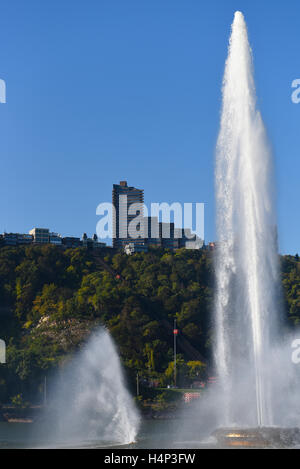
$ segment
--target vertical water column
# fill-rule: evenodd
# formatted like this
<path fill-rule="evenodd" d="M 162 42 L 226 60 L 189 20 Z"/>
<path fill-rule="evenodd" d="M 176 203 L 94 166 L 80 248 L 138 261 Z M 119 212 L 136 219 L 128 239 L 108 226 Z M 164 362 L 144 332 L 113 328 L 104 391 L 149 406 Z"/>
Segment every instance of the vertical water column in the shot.
<path fill-rule="evenodd" d="M 224 411 L 223 424 L 268 425 L 272 423 L 271 410 L 271 397 L 268 385 L 267 360 L 272 336 L 276 327 L 277 319 L 275 293 L 277 274 L 276 223 L 273 206 L 272 161 L 263 123 L 256 106 L 256 93 L 253 75 L 252 52 L 249 44 L 246 24 L 242 12 L 236 12 L 233 21 L 223 82 L 221 123 L 217 145 L 215 179 L 216 191 L 218 243 L 216 264 L 215 333 L 216 347 L 215 358 L 220 384 L 224 397 Z"/>

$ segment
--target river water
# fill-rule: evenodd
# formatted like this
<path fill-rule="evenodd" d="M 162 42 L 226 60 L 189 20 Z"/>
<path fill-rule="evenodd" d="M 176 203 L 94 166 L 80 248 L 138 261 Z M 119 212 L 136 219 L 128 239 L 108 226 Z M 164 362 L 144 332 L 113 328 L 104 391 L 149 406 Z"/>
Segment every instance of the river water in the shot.
<path fill-rule="evenodd" d="M 29 448 L 113 448 L 135 449 L 144 448 L 155 448 L 159 449 L 168 448 L 192 448 L 217 447 L 213 439 L 201 442 L 196 440 L 194 432 L 186 430 L 184 436 L 180 435 L 179 429 L 182 428 L 183 421 L 174 419 L 175 420 L 147 420 L 143 421 L 136 442 L 130 445 L 125 445 L 119 446 L 112 442 L 108 441 L 104 442 L 91 439 L 85 441 L 71 442 L 56 441 L 47 439 L 46 434 L 41 431 L 39 426 L 31 423 L 10 423 L 0 422 L 0 449 Z"/>

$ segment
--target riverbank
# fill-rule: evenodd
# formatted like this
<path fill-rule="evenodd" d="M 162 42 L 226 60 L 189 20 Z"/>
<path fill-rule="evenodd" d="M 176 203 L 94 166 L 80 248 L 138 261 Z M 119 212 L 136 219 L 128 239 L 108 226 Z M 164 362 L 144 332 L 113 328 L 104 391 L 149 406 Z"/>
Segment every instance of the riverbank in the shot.
<path fill-rule="evenodd" d="M 9 405 L 4 405 L 0 410 L 0 422 L 11 423 L 13 424 L 18 423 L 22 423 L 29 424 L 33 423 L 38 420 L 41 414 L 43 407 L 41 406 L 29 406 L 25 408 L 17 408 L 13 406 Z"/>
<path fill-rule="evenodd" d="M 0 422 L 9 423 L 15 424 L 16 423 L 32 424 L 33 423 L 39 422 L 45 418 L 43 414 L 44 407 L 40 406 L 33 407 L 26 409 L 3 408 L 0 412 Z M 141 416 L 143 420 L 173 420 L 178 418 L 179 412 L 179 408 L 173 408 L 161 409 L 149 406 L 140 409 Z"/>

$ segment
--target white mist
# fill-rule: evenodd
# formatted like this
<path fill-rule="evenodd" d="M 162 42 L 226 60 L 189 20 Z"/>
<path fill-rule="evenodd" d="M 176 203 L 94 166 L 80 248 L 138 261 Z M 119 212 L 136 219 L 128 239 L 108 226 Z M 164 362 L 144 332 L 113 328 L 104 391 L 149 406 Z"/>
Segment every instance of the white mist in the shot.
<path fill-rule="evenodd" d="M 126 388 L 118 354 L 109 333 L 103 328 L 93 334 L 80 353 L 75 355 L 71 363 L 66 366 L 51 393 L 51 407 L 55 409 L 56 417 L 53 434 L 51 440 L 57 441 L 60 445 L 69 444 L 77 444 L 84 445 L 84 443 L 102 445 L 128 444 L 135 441 L 139 427 L 140 419 L 132 398 Z"/>

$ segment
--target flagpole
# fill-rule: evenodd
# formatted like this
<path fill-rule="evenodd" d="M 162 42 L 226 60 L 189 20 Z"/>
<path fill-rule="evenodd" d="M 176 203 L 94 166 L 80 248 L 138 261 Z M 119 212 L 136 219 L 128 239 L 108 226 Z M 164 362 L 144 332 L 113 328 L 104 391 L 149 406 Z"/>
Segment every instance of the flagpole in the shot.
<path fill-rule="evenodd" d="M 174 329 L 173 333 L 174 337 L 174 386 L 176 387 L 177 378 L 176 373 L 177 375 L 176 364 L 176 338 L 177 334 L 176 323 L 176 319 L 174 319 Z"/>

